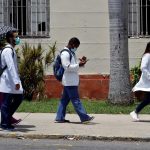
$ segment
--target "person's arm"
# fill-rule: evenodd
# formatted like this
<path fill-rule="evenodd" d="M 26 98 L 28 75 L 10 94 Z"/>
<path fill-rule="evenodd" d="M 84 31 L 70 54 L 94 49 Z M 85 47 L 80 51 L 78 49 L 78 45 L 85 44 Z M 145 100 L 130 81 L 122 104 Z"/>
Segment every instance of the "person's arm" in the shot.
<path fill-rule="evenodd" d="M 17 91 L 20 87 L 20 78 L 19 78 L 17 70 L 15 69 L 15 65 L 13 60 L 13 56 L 12 53 L 13 53 L 11 48 L 7 48 L 7 49 L 3 51 L 5 51 L 3 57 L 4 55 L 4 59 L 7 66 L 8 71 L 9 69 L 9 74 L 10 74 L 13 81 L 16 87 L 16 89 Z"/>
<path fill-rule="evenodd" d="M 65 51 L 61 53 L 61 58 L 62 64 L 65 70 L 69 72 L 77 72 L 79 68 L 79 64 L 78 63 L 74 64 L 71 64 L 70 59 L 70 54 L 66 51 Z"/>
<path fill-rule="evenodd" d="M 141 66 L 141 70 L 143 74 L 146 78 L 150 80 L 150 70 L 148 70 L 148 66 L 150 62 L 150 54 L 145 54 L 142 59 Z"/>

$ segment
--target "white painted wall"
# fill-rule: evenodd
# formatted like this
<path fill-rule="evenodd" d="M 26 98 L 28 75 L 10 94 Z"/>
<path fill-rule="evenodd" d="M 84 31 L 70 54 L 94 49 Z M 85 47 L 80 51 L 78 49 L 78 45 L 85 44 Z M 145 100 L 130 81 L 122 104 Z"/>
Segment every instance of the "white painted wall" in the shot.
<path fill-rule="evenodd" d="M 75 36 L 79 38 L 81 42 L 81 44 L 78 50 L 77 55 L 81 58 L 84 54 L 88 59 L 89 57 L 89 61 L 87 64 L 84 68 L 80 70 L 80 73 L 84 74 L 85 73 L 107 73 L 109 69 L 109 35 L 108 12 L 108 5 L 107 0 L 55 0 L 51 0 L 51 36 L 54 41 L 58 41 L 58 45 L 59 47 L 63 47 L 68 41 L 71 37 Z"/>
<path fill-rule="evenodd" d="M 34 45 L 38 43 L 42 43 L 43 47 L 47 49 L 49 43 L 50 44 L 57 40 L 57 46 L 59 50 L 63 48 L 67 43 L 70 38 L 75 36 L 79 38 L 81 42 L 81 44 L 77 52 L 78 57 L 82 57 L 84 54 L 89 60 L 86 66 L 80 70 L 80 74 L 109 74 L 109 35 L 109 21 L 108 4 L 108 0 L 50 0 L 50 38 L 44 39 L 25 39 L 21 41 L 26 41 Z M 142 54 L 145 49 L 146 44 L 150 39 L 129 39 L 129 47 L 130 67 L 137 65 L 139 61 Z M 47 75 L 52 73 L 52 67 L 46 71 Z"/>
<path fill-rule="evenodd" d="M 150 38 L 142 38 L 132 39 L 132 38 L 128 40 L 129 42 L 129 60 L 130 68 L 136 66 L 134 65 L 138 65 L 144 52 L 146 48 L 147 43 L 150 42 Z"/>

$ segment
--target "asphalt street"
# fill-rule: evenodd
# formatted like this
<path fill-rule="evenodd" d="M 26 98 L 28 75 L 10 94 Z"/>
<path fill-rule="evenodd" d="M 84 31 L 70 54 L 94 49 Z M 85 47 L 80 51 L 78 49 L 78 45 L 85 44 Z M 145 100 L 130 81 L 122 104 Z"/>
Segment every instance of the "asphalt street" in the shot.
<path fill-rule="evenodd" d="M 0 138 L 0 150 L 143 150 L 149 150 L 150 148 L 150 143 L 148 142 L 130 142 L 112 141 L 98 141 L 80 140 L 76 141 L 72 140 L 61 140 L 63 139 L 56 140 L 38 139 L 22 139 Z"/>

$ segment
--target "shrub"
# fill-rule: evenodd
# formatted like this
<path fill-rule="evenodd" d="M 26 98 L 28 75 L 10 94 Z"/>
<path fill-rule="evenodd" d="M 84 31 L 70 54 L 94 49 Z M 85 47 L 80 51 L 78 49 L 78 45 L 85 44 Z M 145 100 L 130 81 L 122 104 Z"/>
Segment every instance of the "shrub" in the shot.
<path fill-rule="evenodd" d="M 139 65 L 132 68 L 131 68 L 130 72 L 131 76 L 131 82 L 133 88 L 135 85 L 139 80 L 141 75 L 140 64 L 139 62 Z"/>
<path fill-rule="evenodd" d="M 45 50 L 42 49 L 41 44 L 37 44 L 39 45 L 37 47 L 33 46 L 34 47 L 28 46 L 30 45 L 26 43 L 22 46 L 22 50 L 20 51 L 19 49 L 18 54 L 19 56 L 20 54 L 19 66 L 19 70 L 20 76 L 25 93 L 24 91 L 24 93 L 25 99 L 30 100 L 32 100 L 34 95 L 36 95 L 36 98 L 41 99 L 43 99 L 45 96 L 44 92 L 45 90 L 44 75 L 44 70 L 45 66 L 47 66 L 51 64 L 54 60 L 56 48 L 56 42 L 52 45 L 54 46 L 49 46 L 49 49 L 45 56 L 44 55 Z"/>

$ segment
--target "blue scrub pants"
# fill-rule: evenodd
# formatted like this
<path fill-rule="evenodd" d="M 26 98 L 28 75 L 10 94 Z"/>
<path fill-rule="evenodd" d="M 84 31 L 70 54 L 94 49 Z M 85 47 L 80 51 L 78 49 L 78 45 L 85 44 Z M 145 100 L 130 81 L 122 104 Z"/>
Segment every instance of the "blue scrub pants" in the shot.
<path fill-rule="evenodd" d="M 86 112 L 82 105 L 82 104 L 79 98 L 78 87 L 79 86 L 64 86 L 62 97 L 60 101 L 60 102 L 57 113 L 56 120 L 59 120 L 60 121 L 65 119 L 66 112 L 66 108 L 70 101 L 70 99 L 72 103 L 77 114 L 79 115 L 81 122 L 84 121 L 89 120 L 89 117 Z"/>

